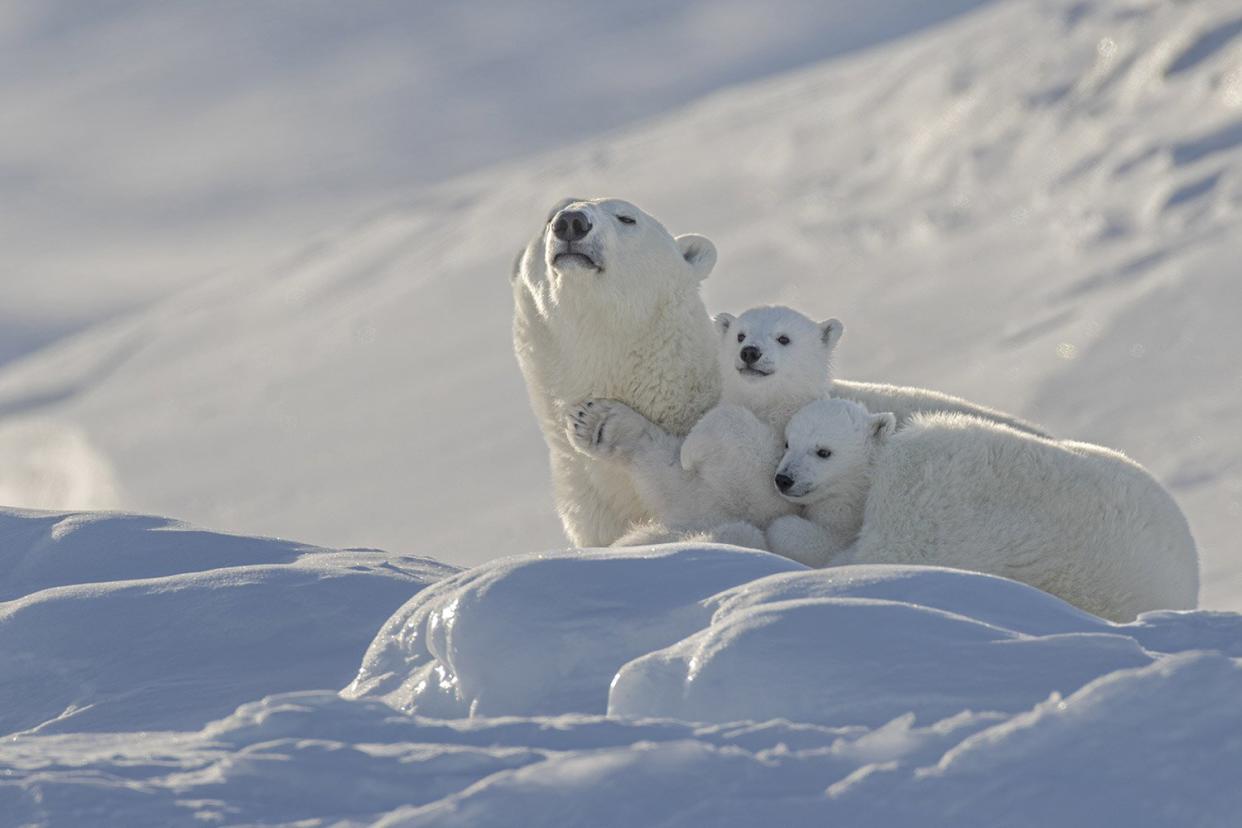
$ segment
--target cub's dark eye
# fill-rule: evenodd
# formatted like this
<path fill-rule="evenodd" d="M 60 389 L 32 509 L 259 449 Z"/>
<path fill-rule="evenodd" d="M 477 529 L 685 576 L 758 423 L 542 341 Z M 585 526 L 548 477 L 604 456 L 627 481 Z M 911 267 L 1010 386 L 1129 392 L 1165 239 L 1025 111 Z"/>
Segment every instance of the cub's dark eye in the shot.
<path fill-rule="evenodd" d="M 784 444 L 784 449 L 787 451 L 789 449 L 789 445 L 787 441 Z"/>
<path fill-rule="evenodd" d="M 744 341 L 746 335 L 743 333 L 739 333 L 737 336 L 737 340 L 739 343 Z"/>
<path fill-rule="evenodd" d="M 624 224 L 631 225 L 636 224 L 636 219 L 632 217 L 626 216 L 617 216 L 619 221 Z"/>
<path fill-rule="evenodd" d="M 785 346 L 789 345 L 791 341 L 789 337 L 785 335 L 782 335 L 777 338 L 777 341 L 780 345 Z"/>
<path fill-rule="evenodd" d="M 828 459 L 832 454 L 831 450 L 822 448 L 815 452 L 817 456 L 822 459 Z"/>

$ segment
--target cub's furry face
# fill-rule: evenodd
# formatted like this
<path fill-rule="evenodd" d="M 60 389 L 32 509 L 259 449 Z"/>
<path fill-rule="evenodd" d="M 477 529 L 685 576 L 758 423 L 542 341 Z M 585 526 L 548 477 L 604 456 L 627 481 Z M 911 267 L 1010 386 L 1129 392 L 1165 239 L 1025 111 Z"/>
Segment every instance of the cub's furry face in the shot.
<path fill-rule="evenodd" d="M 781 495 L 792 502 L 803 504 L 816 502 L 831 494 L 835 488 L 855 479 L 872 462 L 875 452 L 895 430 L 896 420 L 892 413 L 871 414 L 862 406 L 849 400 L 827 399 L 813 402 L 799 410 L 790 421 L 786 429 L 785 453 L 778 467 L 774 482 Z"/>
<path fill-rule="evenodd" d="M 714 321 L 720 341 L 718 351 L 725 399 L 749 407 L 776 399 L 799 399 L 822 392 L 831 380 L 831 356 L 843 332 L 843 324 L 835 318 L 819 323 L 787 307 L 772 306 L 751 309 L 736 317 L 726 313 L 716 315 Z"/>

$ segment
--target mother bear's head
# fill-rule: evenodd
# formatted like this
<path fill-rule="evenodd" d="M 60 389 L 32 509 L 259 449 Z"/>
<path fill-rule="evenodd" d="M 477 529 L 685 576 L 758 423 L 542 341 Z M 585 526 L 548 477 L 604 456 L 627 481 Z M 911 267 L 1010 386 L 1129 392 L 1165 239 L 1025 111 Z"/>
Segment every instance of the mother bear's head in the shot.
<path fill-rule="evenodd" d="M 699 283 L 710 273 L 716 261 L 716 247 L 705 237 L 694 234 L 673 237 L 658 220 L 628 201 L 612 198 L 585 199 L 567 198 L 558 203 L 549 213 L 541 233 L 521 253 L 513 276 L 522 280 L 539 301 L 603 323 L 647 316 L 660 306 L 688 292 L 697 293 Z M 543 307 L 545 316 L 552 307 Z"/>

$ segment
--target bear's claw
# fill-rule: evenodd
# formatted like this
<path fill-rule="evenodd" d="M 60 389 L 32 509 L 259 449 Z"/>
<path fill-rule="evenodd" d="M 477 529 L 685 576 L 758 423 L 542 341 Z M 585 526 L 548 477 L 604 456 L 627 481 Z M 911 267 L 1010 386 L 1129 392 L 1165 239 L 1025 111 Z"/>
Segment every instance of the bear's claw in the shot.
<path fill-rule="evenodd" d="M 589 399 L 571 408 L 568 418 L 567 433 L 571 444 L 580 451 L 591 456 L 606 457 L 625 452 L 638 439 L 647 423 L 644 418 L 622 403 L 607 400 Z"/>

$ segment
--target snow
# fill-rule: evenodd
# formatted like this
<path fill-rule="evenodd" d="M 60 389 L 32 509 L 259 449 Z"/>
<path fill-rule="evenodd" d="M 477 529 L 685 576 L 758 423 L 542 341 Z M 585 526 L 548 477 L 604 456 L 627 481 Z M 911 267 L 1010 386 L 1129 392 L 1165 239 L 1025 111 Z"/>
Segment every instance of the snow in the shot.
<path fill-rule="evenodd" d="M 114 0 L 88 8 L 44 0 L 7 0 L 0 9 L 0 111 L 22 113 L 0 129 L 0 226 L 7 254 L 0 289 L 0 362 L 233 267 L 259 271 L 324 227 L 355 221 L 419 187 L 499 161 L 573 143 L 685 103 L 712 90 L 881 43 L 976 7 L 986 0 L 881 0 L 860 16 L 849 1 L 780 0 L 760 9 L 742 0 L 586 2 L 480 0 L 470 4 L 348 4 L 317 0 L 288 4 L 216 3 L 207 8 L 142 0 Z"/>
<path fill-rule="evenodd" d="M 1148 613 L 1132 624 L 1112 625 L 1025 585 L 976 573 L 921 567 L 847 567 L 815 571 L 754 549 L 688 544 L 617 550 L 574 550 L 505 557 L 461 573 L 425 560 L 210 533 L 151 517 L 11 512 L 0 514 L 8 601 L 0 605 L 0 660 L 21 670 L 0 682 L 3 731 L 39 723 L 0 740 L 0 813 L 14 825 L 352 824 L 464 826 L 561 824 L 644 825 L 997 824 L 1225 825 L 1242 805 L 1235 778 L 1242 761 L 1242 615 L 1207 611 Z M 368 627 L 375 637 L 358 665 Z"/>
<path fill-rule="evenodd" d="M 1231 0 L 1176 4 L 1011 0 L 909 14 L 914 2 L 858 14 L 856 4 L 803 4 L 771 32 L 734 3 L 732 48 L 715 57 L 693 46 L 705 5 L 686 4 L 657 50 L 689 68 L 674 84 L 659 72 L 619 120 L 582 118 L 585 102 L 520 136 L 483 129 L 476 155 L 509 161 L 414 190 L 410 183 L 454 172 L 446 156 L 407 150 L 406 108 L 386 122 L 333 109 L 369 65 L 376 90 L 422 81 L 399 56 L 409 32 L 382 15 L 356 19 L 359 53 L 323 51 L 306 30 L 285 29 L 234 3 L 218 25 L 241 32 L 234 61 L 203 62 L 223 86 L 176 102 L 201 118 L 170 117 L 141 144 L 104 130 L 119 81 L 161 89 L 128 115 L 161 112 L 174 96 L 148 70 L 184 46 L 191 77 L 209 41 L 152 35 L 194 30 L 167 4 L 121 4 L 60 19 L 51 4 L 10 4 L 0 14 L 0 42 L 37 30 L 34 46 L 3 59 L 39 63 L 0 82 L 0 99 L 27 115 L 0 139 L 0 180 L 24 191 L 0 206 L 15 260 L 50 262 L 0 286 L 0 311 L 98 268 L 100 293 L 147 297 L 175 283 L 187 288 L 0 369 L 0 825 L 919 825 L 1235 825 L 1242 810 L 1242 561 L 1235 538 L 1242 511 L 1239 220 L 1242 215 L 1242 28 Z M 691 544 L 612 550 L 565 550 L 548 491 L 545 453 L 510 351 L 508 267 L 550 203 L 569 193 L 623 195 L 681 231 L 710 235 L 722 257 L 704 292 L 713 311 L 779 302 L 847 323 L 837 366 L 842 376 L 925 385 L 1007 409 L 1065 436 L 1119 447 L 1154 471 L 1188 513 L 1203 557 L 1202 609 L 1109 624 L 1024 585 L 975 573 L 915 567 L 852 567 L 815 571 L 753 549 Z M 297 80 L 263 73 L 273 31 L 327 87 L 255 140 L 219 139 Z M 48 243 L 47 178 L 12 176 L 40 152 L 58 162 L 76 205 L 57 219 L 92 226 L 78 244 Z M 669 18 L 613 3 L 607 22 L 625 56 Z M 622 122 L 819 55 L 834 59 L 716 94 L 642 124 Z M 29 349 L 64 329 L 31 317 L 0 335 L 0 348 Z M 48 140 L 44 103 L 82 107 L 82 122 L 102 126 Z M 369 213 L 291 254 L 278 241 L 357 209 Z M 253 190 L 218 178 L 215 201 L 177 170 L 257 175 Z M 341 147 L 364 148 L 311 183 L 290 172 Z M 420 37 L 444 42 L 468 12 L 446 7 Z M 119 76 L 93 73 L 139 37 L 148 45 Z M 153 243 L 122 270 L 107 259 L 152 227 Z M 477 66 L 460 70 L 525 85 L 519 65 Z M 87 290 L 64 300 L 67 314 L 107 315 Z M 195 236 L 176 229 L 209 205 L 220 221 Z M 75 72 L 88 79 L 58 99 L 47 90 Z M 554 133 L 565 143 L 545 156 L 520 157 Z M 327 113 L 337 129 L 290 141 Z M 188 130 L 211 157 L 178 152 Z M 397 138 L 348 137 L 373 122 Z M 241 105 L 229 91 L 239 76 L 254 83 Z M 439 166 L 394 173 L 413 154 Z M 57 44 L 74 46 L 81 63 L 57 61 Z M 241 266 L 207 280 L 197 276 L 230 260 Z M 583 38 L 578 54 L 606 54 L 598 40 Z M 583 78 L 615 78 L 604 60 Z M 94 222 L 101 203 L 117 221 Z"/>
<path fill-rule="evenodd" d="M 141 729 L 194 729 L 246 702 L 269 693 L 339 685 L 347 681 L 360 651 L 388 615 L 421 586 L 453 570 L 434 561 L 368 550 L 328 550 L 296 543 L 207 532 L 161 518 L 96 514 L 50 514 L 0 510 L 0 725 L 0 733 L 34 730 L 40 733 L 124 730 L 141 723 Z"/>
<path fill-rule="evenodd" d="M 511 557 L 446 580 L 416 597 L 389 619 L 366 654 L 359 674 L 345 694 L 351 697 L 380 697 L 399 709 L 443 717 L 604 713 L 608 707 L 608 685 L 619 668 L 633 658 L 674 643 L 706 624 L 709 611 L 700 603 L 723 589 L 773 573 L 802 568 L 797 563 L 765 553 L 746 551 L 723 556 L 691 546 L 665 545 L 624 553 L 601 551 Z"/>

